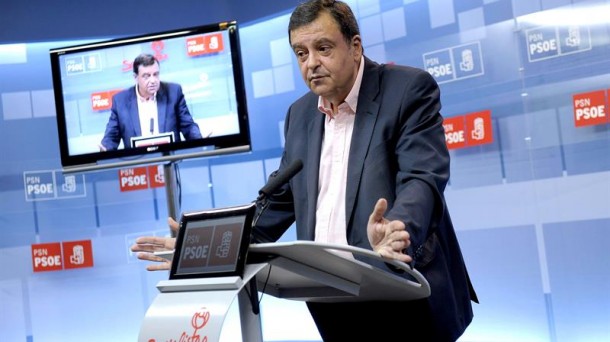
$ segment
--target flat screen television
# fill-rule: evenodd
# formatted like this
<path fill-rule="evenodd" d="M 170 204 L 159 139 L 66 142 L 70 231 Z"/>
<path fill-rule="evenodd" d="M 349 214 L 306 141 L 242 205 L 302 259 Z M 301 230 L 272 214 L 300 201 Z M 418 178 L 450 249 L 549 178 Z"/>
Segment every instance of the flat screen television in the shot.
<path fill-rule="evenodd" d="M 74 168 L 96 169 L 114 165 L 145 163 L 155 161 L 249 151 L 251 144 L 237 22 L 229 21 L 182 29 L 52 49 L 50 53 L 61 161 L 64 170 Z M 159 64 L 158 78 L 161 83 L 174 83 L 181 87 L 183 98 L 175 86 L 171 90 L 162 84 L 152 97 L 156 110 L 142 110 L 147 116 L 137 113 L 145 99 L 136 96 L 136 82 L 133 67 L 134 59 L 141 54 L 153 55 Z M 168 122 L 176 120 L 168 116 L 178 107 L 184 116 L 184 106 L 199 129 L 199 134 L 186 134 L 179 129 L 170 130 Z M 123 135 L 122 130 L 132 130 L 129 141 L 121 139 L 117 147 L 106 148 L 102 143 L 110 121 L 115 135 Z M 132 109 L 127 115 L 124 109 Z M 157 77 L 154 72 L 149 77 Z M 123 92 L 123 96 L 114 96 Z"/>

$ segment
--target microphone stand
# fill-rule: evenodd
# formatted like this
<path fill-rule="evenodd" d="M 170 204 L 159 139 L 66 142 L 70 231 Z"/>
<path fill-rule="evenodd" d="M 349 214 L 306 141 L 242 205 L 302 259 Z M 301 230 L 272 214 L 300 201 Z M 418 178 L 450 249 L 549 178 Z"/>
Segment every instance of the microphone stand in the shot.
<path fill-rule="evenodd" d="M 261 195 L 255 202 L 258 209 L 256 213 L 256 215 L 252 222 L 252 226 L 253 230 L 256 225 L 259 218 L 269 205 L 269 201 L 266 197 Z"/>
<path fill-rule="evenodd" d="M 251 303 L 253 313 L 257 316 L 260 312 L 260 305 L 258 299 L 258 291 L 257 287 L 256 278 L 254 278 L 249 281 L 249 289 L 248 296 Z M 254 218 L 252 222 L 251 237 L 251 242 L 254 238 L 255 228 L 256 224 L 261 215 L 269 205 L 267 197 L 262 194 L 256 200 L 255 202 L 258 209 Z"/>
<path fill-rule="evenodd" d="M 302 161 L 299 159 L 292 162 L 281 174 L 276 171 L 271 175 L 269 180 L 265 186 L 259 191 L 259 195 L 255 201 L 257 209 L 258 209 L 252 222 L 251 231 L 250 242 L 254 241 L 259 242 L 271 242 L 272 240 L 267 236 L 255 228 L 258 221 L 264 211 L 266 210 L 270 203 L 269 196 L 279 189 L 282 185 L 286 183 L 297 173 L 301 170 L 303 166 Z M 249 284 L 250 290 L 249 296 L 252 306 L 252 310 L 257 315 L 260 311 L 257 292 L 257 286 L 255 278 L 251 279 Z"/>

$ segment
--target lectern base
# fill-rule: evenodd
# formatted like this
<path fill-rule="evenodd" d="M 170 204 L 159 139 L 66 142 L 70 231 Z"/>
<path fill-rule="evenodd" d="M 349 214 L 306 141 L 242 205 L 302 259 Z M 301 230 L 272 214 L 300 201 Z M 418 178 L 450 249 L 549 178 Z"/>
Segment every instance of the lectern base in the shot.
<path fill-rule="evenodd" d="M 242 341 L 261 342 L 262 338 L 260 315 L 253 307 L 250 298 L 248 283 L 265 265 L 252 264 L 246 267 L 244 278 L 234 277 L 160 281 L 157 287 L 160 291 L 147 312 L 141 327 L 138 341 L 142 342 L 219 341 L 226 317 L 236 297 L 238 297 L 242 335 Z"/>

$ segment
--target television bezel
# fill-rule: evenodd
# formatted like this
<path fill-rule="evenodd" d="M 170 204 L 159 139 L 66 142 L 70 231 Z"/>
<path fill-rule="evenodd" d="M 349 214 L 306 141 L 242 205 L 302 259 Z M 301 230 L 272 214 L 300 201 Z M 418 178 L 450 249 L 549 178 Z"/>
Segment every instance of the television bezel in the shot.
<path fill-rule="evenodd" d="M 50 51 L 51 69 L 55 102 L 57 127 L 61 162 L 64 171 L 84 171 L 141 164 L 154 163 L 200 157 L 251 151 L 251 142 L 241 50 L 238 25 L 236 21 L 224 21 L 215 23 L 179 29 L 150 33 L 52 49 Z M 227 31 L 230 45 L 234 85 L 237 109 L 239 132 L 235 134 L 219 136 L 214 136 L 188 141 L 180 141 L 169 144 L 160 144 L 153 148 L 145 147 L 96 152 L 81 154 L 70 154 L 68 143 L 69 139 L 66 122 L 66 117 L 60 61 L 60 56 L 73 53 L 79 53 L 106 48 L 118 47 L 200 34 L 207 34 L 219 31 Z"/>

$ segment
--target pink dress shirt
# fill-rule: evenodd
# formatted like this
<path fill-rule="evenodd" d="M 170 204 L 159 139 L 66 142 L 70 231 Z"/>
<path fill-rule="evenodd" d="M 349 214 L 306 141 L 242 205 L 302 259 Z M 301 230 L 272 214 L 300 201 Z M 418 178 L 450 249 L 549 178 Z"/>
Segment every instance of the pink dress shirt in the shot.
<path fill-rule="evenodd" d="M 346 228 L 346 209 L 345 205 L 346 195 L 348 159 L 360 87 L 362 80 L 364 59 L 361 59 L 358 73 L 354 84 L 347 97 L 337 108 L 337 113 L 333 115 L 333 111 L 330 102 L 319 96 L 318 109 L 326 115 L 325 126 L 320 163 L 318 196 L 317 200 L 315 238 L 316 242 L 343 244 L 347 245 Z"/>

